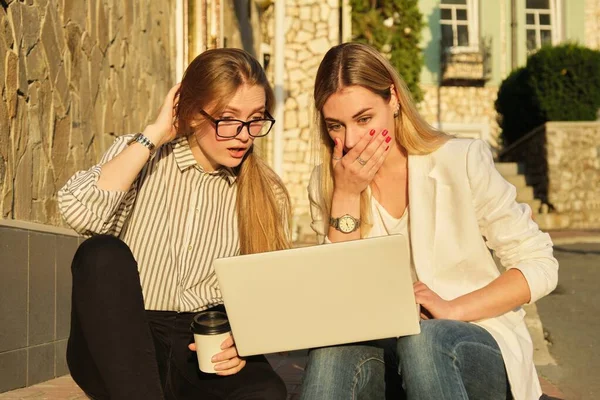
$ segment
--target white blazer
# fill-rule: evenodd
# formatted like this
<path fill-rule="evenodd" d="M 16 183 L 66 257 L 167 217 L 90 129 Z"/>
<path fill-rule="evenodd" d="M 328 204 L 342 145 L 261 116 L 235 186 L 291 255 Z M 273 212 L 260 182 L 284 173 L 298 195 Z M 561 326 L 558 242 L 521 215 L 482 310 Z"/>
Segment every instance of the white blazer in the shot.
<path fill-rule="evenodd" d="M 558 262 L 553 256 L 552 243 L 549 235 L 540 231 L 536 223 L 532 221 L 529 205 L 516 203 L 516 189 L 501 176 L 495 168 L 490 150 L 482 140 L 452 139 L 429 155 L 410 155 L 408 161 L 408 175 L 411 248 L 416 271 L 419 279 L 444 299 L 450 300 L 485 286 L 500 275 L 488 248 L 493 249 L 504 267 L 520 269 L 529 284 L 532 303 L 551 292 L 557 286 Z M 525 313 L 520 307 L 498 317 L 474 322 L 487 330 L 496 340 L 501 350 L 515 400 L 538 400 L 542 393 L 533 361 L 533 348 L 531 339 L 523 319 Z M 326 209 L 320 194 L 319 166 L 313 172 L 308 188 L 311 206 L 312 226 L 322 241 L 327 233 L 329 216 L 324 215 Z M 382 223 L 375 218 L 369 236 L 381 236 L 386 234 Z"/>

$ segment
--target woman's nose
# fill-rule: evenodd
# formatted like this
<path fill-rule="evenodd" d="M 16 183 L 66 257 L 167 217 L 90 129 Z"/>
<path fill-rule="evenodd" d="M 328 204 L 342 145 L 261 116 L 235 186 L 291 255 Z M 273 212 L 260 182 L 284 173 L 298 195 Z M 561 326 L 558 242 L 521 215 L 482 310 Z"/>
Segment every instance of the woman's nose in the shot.
<path fill-rule="evenodd" d="M 352 127 L 348 127 L 350 128 L 346 128 L 345 139 L 345 140 L 344 144 L 347 149 L 351 149 L 359 142 L 361 138 L 364 133 L 359 129 Z"/>
<path fill-rule="evenodd" d="M 246 142 L 250 140 L 251 138 L 247 126 L 242 126 L 240 131 L 236 137 L 239 140 L 243 142 Z"/>

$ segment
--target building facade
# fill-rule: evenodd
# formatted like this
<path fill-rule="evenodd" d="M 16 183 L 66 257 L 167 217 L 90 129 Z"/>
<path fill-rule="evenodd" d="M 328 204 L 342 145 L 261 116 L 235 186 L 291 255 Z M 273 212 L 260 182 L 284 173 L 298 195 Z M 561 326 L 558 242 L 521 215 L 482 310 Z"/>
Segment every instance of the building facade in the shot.
<path fill-rule="evenodd" d="M 463 136 L 483 138 L 495 148 L 500 148 L 499 131 L 494 104 L 500 84 L 512 70 L 525 64 L 528 55 L 545 44 L 558 44 L 562 42 L 575 42 L 593 48 L 599 48 L 599 26 L 600 0 L 502 0 L 494 1 L 472 0 L 419 0 L 419 6 L 429 26 L 424 31 L 422 45 L 426 63 L 422 71 L 421 83 L 426 95 L 420 109 L 428 121 L 446 131 Z"/>

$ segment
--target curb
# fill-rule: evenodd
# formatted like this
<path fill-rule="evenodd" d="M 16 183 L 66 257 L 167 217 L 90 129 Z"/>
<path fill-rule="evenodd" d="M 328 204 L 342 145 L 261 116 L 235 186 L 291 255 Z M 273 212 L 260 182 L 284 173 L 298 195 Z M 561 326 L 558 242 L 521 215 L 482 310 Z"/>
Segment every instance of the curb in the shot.
<path fill-rule="evenodd" d="M 556 245 L 565 245 L 583 243 L 600 243 L 600 230 L 596 229 L 558 229 L 554 230 L 544 231 L 549 234 L 555 246 Z"/>
<path fill-rule="evenodd" d="M 566 245 L 582 243 L 600 243 L 600 235 L 596 236 L 591 236 L 593 235 L 588 236 L 582 235 L 583 236 L 563 237 L 551 238 L 554 245 Z M 551 236 L 552 237 L 552 233 Z"/>
<path fill-rule="evenodd" d="M 534 303 L 522 306 L 526 313 L 524 320 L 532 340 L 534 352 L 533 357 L 535 366 L 557 365 L 556 361 L 550 354 L 547 343 L 544 336 L 543 325 L 541 320 L 537 311 L 537 307 Z"/>

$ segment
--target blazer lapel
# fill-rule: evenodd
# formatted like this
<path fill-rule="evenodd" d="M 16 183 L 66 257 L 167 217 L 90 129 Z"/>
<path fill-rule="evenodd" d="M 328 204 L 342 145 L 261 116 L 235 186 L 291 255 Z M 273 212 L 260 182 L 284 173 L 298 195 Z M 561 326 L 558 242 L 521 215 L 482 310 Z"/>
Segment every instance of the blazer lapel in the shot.
<path fill-rule="evenodd" d="M 436 217 L 436 201 L 438 176 L 436 172 L 434 156 L 430 155 L 409 155 L 408 163 L 409 189 L 409 204 L 411 247 L 412 255 L 418 279 L 429 285 L 432 283 L 434 269 L 432 265 L 435 259 Z"/>

